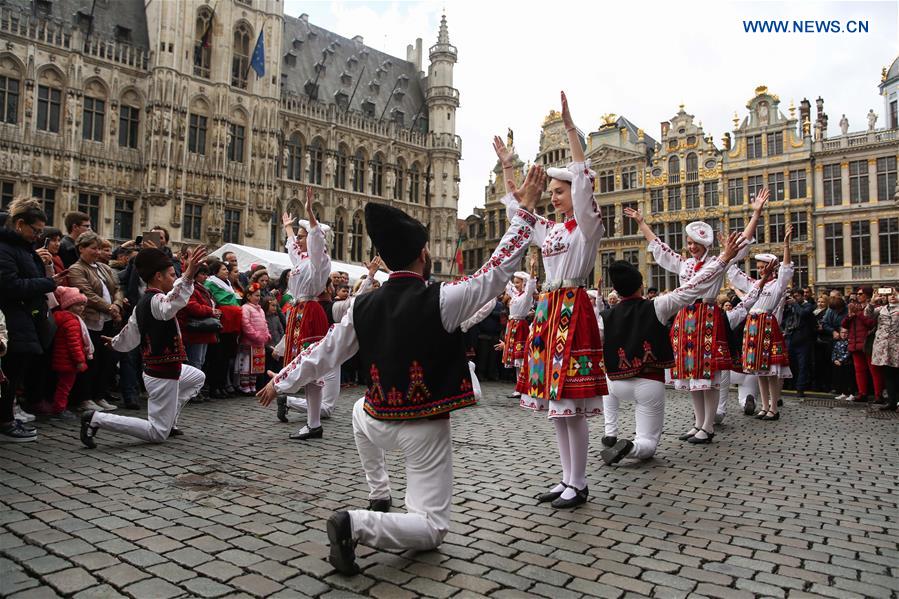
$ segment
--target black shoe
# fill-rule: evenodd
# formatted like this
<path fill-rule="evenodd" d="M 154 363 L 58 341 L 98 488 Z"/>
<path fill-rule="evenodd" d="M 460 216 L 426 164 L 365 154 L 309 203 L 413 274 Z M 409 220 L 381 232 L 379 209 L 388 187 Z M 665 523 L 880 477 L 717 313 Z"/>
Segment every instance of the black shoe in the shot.
<path fill-rule="evenodd" d="M 288 413 L 287 397 L 280 394 L 277 398 L 277 419 L 283 423 L 288 423 L 287 413 Z"/>
<path fill-rule="evenodd" d="M 752 416 L 754 413 L 756 408 L 756 404 L 754 396 L 750 394 L 746 398 L 743 410 L 744 415 L 748 416 Z"/>
<path fill-rule="evenodd" d="M 173 427 L 170 431 L 168 437 L 169 438 L 180 436 L 184 434 L 180 429 Z"/>
<path fill-rule="evenodd" d="M 373 499 L 369 501 L 369 505 L 368 510 L 373 511 L 386 513 L 390 512 L 392 504 L 392 499 L 389 497 L 385 499 Z"/>
<path fill-rule="evenodd" d="M 551 505 L 553 508 L 560 509 L 572 508 L 582 504 L 586 503 L 589 493 L 587 486 L 580 490 L 575 489 L 575 496 L 570 499 L 563 499 L 560 497 L 552 502 Z"/>
<path fill-rule="evenodd" d="M 303 426 L 301 429 L 289 435 L 289 439 L 300 440 L 305 440 L 315 438 L 319 439 L 323 437 L 323 427 L 321 426 L 310 429 L 308 426 Z"/>
<path fill-rule="evenodd" d="M 700 438 L 694 435 L 686 441 L 692 444 L 706 444 L 710 443 L 714 437 L 714 433 L 710 433 L 704 429 L 700 428 L 699 430 L 703 432 L 707 435 L 705 438 Z"/>
<path fill-rule="evenodd" d="M 354 542 L 352 538 L 352 532 L 350 516 L 347 511 L 338 511 L 327 520 L 327 532 L 330 544 L 329 562 L 340 573 L 349 576 L 358 574 L 360 568 L 355 563 Z"/>
<path fill-rule="evenodd" d="M 777 406 L 780 407 L 784 405 L 783 400 L 784 399 L 779 399 L 777 403 Z"/>
<path fill-rule="evenodd" d="M 762 420 L 767 421 L 775 421 L 780 419 L 780 414 L 778 411 L 777 413 L 770 411 L 768 411 L 764 417 L 763 416 Z"/>
<path fill-rule="evenodd" d="M 601 440 L 602 445 L 608 448 L 614 447 L 617 442 L 617 436 L 603 436 Z"/>
<path fill-rule="evenodd" d="M 687 441 L 693 437 L 699 429 L 695 427 L 694 427 L 690 429 L 691 431 L 695 430 L 696 432 L 688 432 L 682 435 L 678 436 L 678 440 L 685 441 Z"/>
<path fill-rule="evenodd" d="M 897 409 L 897 404 L 886 404 L 888 405 L 884 405 L 879 408 L 880 411 L 896 411 Z"/>
<path fill-rule="evenodd" d="M 96 445 L 94 437 L 98 429 L 96 426 L 91 426 L 91 421 L 95 412 L 92 410 L 88 410 L 82 414 L 81 419 L 80 438 L 85 447 L 93 449 Z"/>
<path fill-rule="evenodd" d="M 622 460 L 633 449 L 634 445 L 630 440 L 622 439 L 609 448 L 601 451 L 601 456 L 604 462 L 608 465 L 612 465 Z"/>
<path fill-rule="evenodd" d="M 562 494 L 564 490 L 556 492 L 552 491 L 539 494 L 534 497 L 538 503 L 542 503 L 554 501 L 559 498 Z M 565 483 L 559 483 L 566 487 Z"/>

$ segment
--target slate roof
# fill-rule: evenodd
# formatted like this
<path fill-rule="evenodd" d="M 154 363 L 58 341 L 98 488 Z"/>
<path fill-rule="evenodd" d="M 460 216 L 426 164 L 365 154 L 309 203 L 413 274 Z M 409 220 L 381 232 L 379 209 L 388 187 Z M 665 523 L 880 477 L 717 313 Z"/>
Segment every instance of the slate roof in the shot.
<path fill-rule="evenodd" d="M 81 29 L 86 32 L 93 7 L 91 35 L 104 40 L 119 40 L 145 50 L 149 50 L 149 40 L 144 0 L 0 0 L 0 7 L 18 10 L 25 14 L 46 19 L 68 29 Z"/>

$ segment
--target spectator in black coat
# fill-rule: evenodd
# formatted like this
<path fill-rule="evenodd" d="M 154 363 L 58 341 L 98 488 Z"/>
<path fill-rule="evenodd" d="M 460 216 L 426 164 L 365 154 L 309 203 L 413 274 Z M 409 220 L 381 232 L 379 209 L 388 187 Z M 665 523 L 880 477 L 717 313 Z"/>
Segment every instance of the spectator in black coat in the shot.
<path fill-rule="evenodd" d="M 782 322 L 789 353 L 790 365 L 794 375 L 795 388 L 799 397 L 804 397 L 804 392 L 809 386 L 816 335 L 816 321 L 814 313 L 815 304 L 806 300 L 802 289 L 794 289 L 788 298 L 785 308 Z"/>
<path fill-rule="evenodd" d="M 92 226 L 90 216 L 82 212 L 71 212 L 66 215 L 64 221 L 66 229 L 66 234 L 61 240 L 58 254 L 66 268 L 77 262 L 80 257 L 76 247 L 75 241 L 80 234 L 91 230 Z"/>

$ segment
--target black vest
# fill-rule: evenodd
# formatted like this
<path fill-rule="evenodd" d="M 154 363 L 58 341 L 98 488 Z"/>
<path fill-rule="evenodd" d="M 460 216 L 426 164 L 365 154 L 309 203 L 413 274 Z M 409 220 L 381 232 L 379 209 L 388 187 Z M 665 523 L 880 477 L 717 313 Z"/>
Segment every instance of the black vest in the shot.
<path fill-rule="evenodd" d="M 157 378 L 172 379 L 180 378 L 182 362 L 186 360 L 186 355 L 178 327 L 176 317 L 169 320 L 160 320 L 154 317 L 151 310 L 152 297 L 163 292 L 157 289 L 148 289 L 136 308 L 136 317 L 141 337 L 141 350 L 145 372 L 149 375 Z"/>
<path fill-rule="evenodd" d="M 365 409 L 374 418 L 384 420 L 404 420 L 433 417 L 476 403 L 461 329 L 449 333 L 444 330 L 440 314 L 440 284 L 426 286 L 419 276 L 395 274 L 379 289 L 357 297 L 353 307 L 353 325 L 358 339 L 361 368 L 367 378 L 368 389 L 365 398 Z"/>
<path fill-rule="evenodd" d="M 600 313 L 603 320 L 603 347 L 606 376 L 611 380 L 627 379 L 639 376 L 647 369 L 655 369 L 659 371 L 674 365 L 674 358 L 667 325 L 659 321 L 652 301 L 643 299 L 626 299 Z"/>

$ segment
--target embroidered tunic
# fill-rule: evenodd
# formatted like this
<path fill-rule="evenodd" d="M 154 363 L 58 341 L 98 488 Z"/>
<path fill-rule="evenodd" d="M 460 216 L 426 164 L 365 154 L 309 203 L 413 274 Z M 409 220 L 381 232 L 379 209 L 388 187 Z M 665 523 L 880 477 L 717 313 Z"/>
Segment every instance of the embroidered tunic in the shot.
<path fill-rule="evenodd" d="M 331 260 L 327 252 L 324 230 L 319 225 L 309 231 L 307 237 L 307 252 L 301 252 L 296 236 L 290 236 L 287 240 L 287 251 L 293 266 L 288 281 L 288 290 L 295 300 L 314 300 L 325 289 L 331 268 Z"/>
<path fill-rule="evenodd" d="M 466 318 L 499 293 L 516 268 L 529 244 L 535 219 L 530 213 L 520 210 L 516 214 L 509 229 L 487 263 L 475 273 L 452 283 L 440 283 L 438 303 L 440 324 L 447 333 L 455 332 Z M 280 393 L 290 393 L 336 368 L 360 349 L 360 340 L 354 324 L 355 303 L 343 319 L 331 329 L 323 340 L 305 349 L 278 374 L 273 381 L 275 389 Z M 390 410 L 384 410 L 384 403 L 380 403 L 374 377 L 366 395 L 365 409 L 372 417 L 390 419 L 410 419 L 434 417 L 475 402 L 474 389 L 460 389 L 454 396 L 430 396 L 426 402 L 415 403 L 421 399 L 421 384 L 430 374 L 413 368 L 409 374 L 416 384 L 411 393 L 398 390 L 398 394 L 386 399 L 383 388 L 381 394 Z M 395 277 L 417 277 L 414 273 L 400 273 L 391 275 Z M 463 354 L 458 358 L 464 362 L 464 348 L 460 345 L 459 351 Z M 401 322 L 389 324 L 401 327 Z"/>

